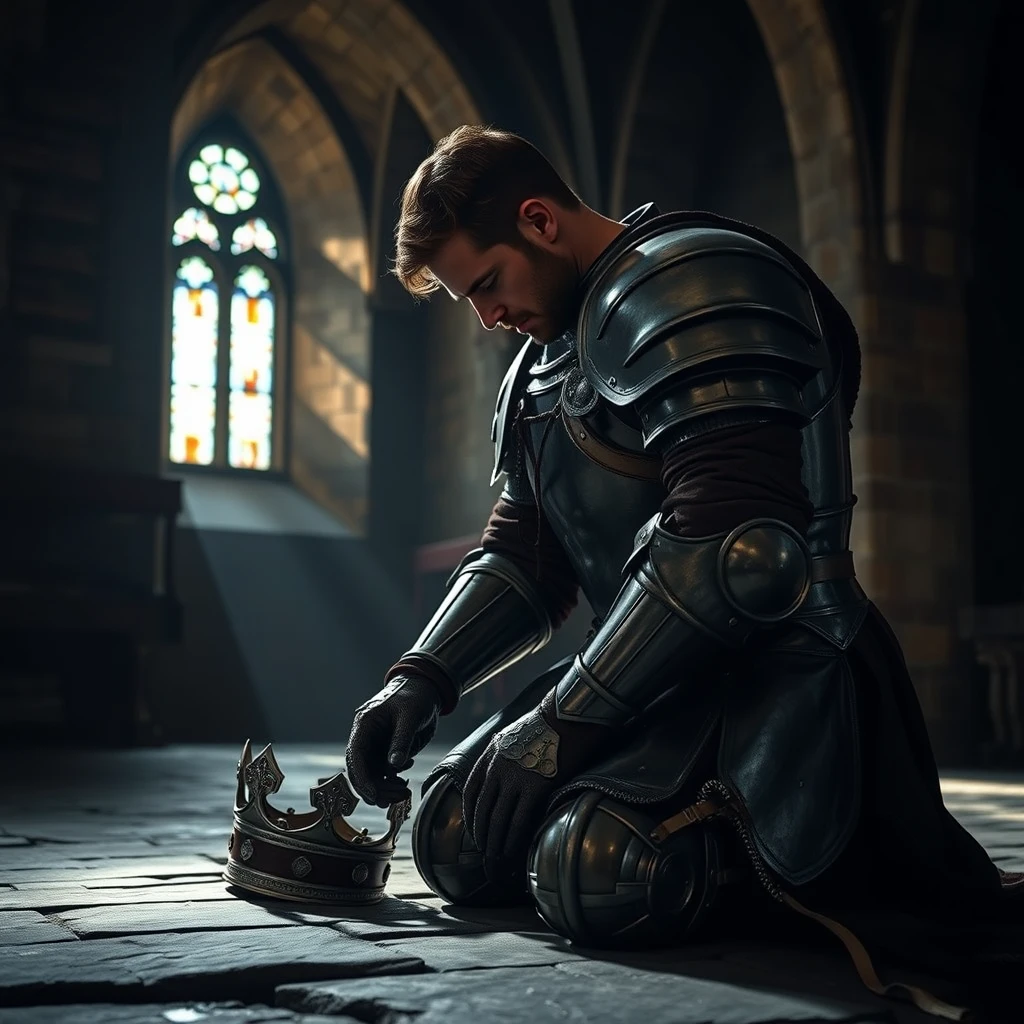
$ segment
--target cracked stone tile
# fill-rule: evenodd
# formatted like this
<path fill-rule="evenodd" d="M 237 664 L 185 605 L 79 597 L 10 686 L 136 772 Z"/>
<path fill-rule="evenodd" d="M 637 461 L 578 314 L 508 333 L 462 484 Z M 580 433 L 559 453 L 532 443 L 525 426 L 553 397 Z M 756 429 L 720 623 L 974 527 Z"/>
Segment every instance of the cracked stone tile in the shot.
<path fill-rule="evenodd" d="M 0 947 L 6 946 L 68 941 L 73 941 L 77 938 L 69 929 L 34 911 L 7 911 L 0 914 Z"/>
<path fill-rule="evenodd" d="M 146 1001 L 239 999 L 272 1004 L 274 988 L 282 984 L 349 977 L 407 974 L 426 969 L 420 959 L 387 951 L 329 928 L 299 927 L 192 933 L 186 940 L 176 934 L 146 935 L 137 937 L 10 947 L 4 952 L 4 967 L 0 975 L 0 1004 L 4 1007 L 83 1002 L 122 1002 L 145 995 Z"/>
<path fill-rule="evenodd" d="M 892 1018 L 887 1009 L 873 1010 L 869 1003 L 851 1004 L 827 999 L 778 994 L 769 990 L 747 989 L 712 981 L 580 960 L 543 967 L 502 968 L 480 971 L 454 971 L 401 978 L 381 978 L 283 985 L 277 992 L 277 1004 L 299 1011 L 326 1014 L 364 1011 L 371 1005 L 375 1020 L 414 1016 L 418 1024 L 457 1024 L 485 1019 L 490 1024 L 546 1024 L 573 1019 L 595 1024 L 773 1024 L 804 1021 L 890 1024 Z"/>

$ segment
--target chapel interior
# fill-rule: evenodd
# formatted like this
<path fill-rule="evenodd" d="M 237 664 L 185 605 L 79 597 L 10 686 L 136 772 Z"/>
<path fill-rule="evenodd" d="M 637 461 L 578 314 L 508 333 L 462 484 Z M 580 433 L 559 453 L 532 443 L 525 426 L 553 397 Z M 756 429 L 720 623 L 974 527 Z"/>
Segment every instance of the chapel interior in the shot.
<path fill-rule="evenodd" d="M 941 767 L 1024 767 L 1024 500 L 1020 283 L 1024 275 L 1024 210 L 1017 99 L 1021 5 L 1008 0 L 639 0 L 631 5 L 564 0 L 183 0 L 166 3 L 6 0 L 0 9 L 0 725 L 5 744 L 108 748 L 263 741 L 344 744 L 354 709 L 371 695 L 435 608 L 450 572 L 477 542 L 500 485 L 491 486 L 491 419 L 497 387 L 518 346 L 516 334 L 484 331 L 466 304 L 412 301 L 389 272 L 401 186 L 437 141 L 462 123 L 488 123 L 520 133 L 540 147 L 588 205 L 617 218 L 642 205 L 714 211 L 767 229 L 799 252 L 846 305 L 860 333 L 864 374 L 852 429 L 856 573 L 900 638 Z M 522 663 L 467 698 L 438 734 L 453 741 L 500 706 L 531 671 Z M 583 600 L 547 650 L 551 661 L 577 648 L 592 617 Z"/>

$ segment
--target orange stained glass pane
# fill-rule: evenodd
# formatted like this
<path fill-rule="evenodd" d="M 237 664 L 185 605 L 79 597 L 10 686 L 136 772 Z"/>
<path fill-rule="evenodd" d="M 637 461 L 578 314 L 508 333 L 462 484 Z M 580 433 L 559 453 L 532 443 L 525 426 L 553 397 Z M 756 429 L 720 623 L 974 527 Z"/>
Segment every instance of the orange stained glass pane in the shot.
<path fill-rule="evenodd" d="M 177 464 L 210 465 L 214 456 L 214 433 L 216 406 L 215 388 L 178 383 L 171 385 L 169 455 L 170 461 Z"/>
<path fill-rule="evenodd" d="M 272 408 L 270 394 L 250 393 L 232 390 L 229 400 L 229 432 L 228 455 L 229 465 L 234 468 L 265 470 L 270 469 Z"/>
<path fill-rule="evenodd" d="M 246 266 L 237 276 L 231 304 L 230 384 L 231 391 L 242 391 L 269 395 L 273 389 L 273 374 L 275 335 L 275 303 L 269 280 L 264 272 L 255 266 Z"/>
<path fill-rule="evenodd" d="M 172 296 L 172 341 L 170 431 L 168 457 L 174 463 L 209 465 L 214 458 L 214 444 L 219 316 L 218 292 L 211 267 L 198 257 L 189 257 L 179 264 Z"/>

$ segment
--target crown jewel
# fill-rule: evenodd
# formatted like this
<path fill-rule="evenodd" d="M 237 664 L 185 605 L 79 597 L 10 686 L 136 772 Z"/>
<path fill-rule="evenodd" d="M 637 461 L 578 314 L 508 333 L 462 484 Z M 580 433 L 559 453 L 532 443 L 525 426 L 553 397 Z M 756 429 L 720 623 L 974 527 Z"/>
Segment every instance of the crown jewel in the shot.
<path fill-rule="evenodd" d="M 293 808 L 282 811 L 269 804 L 268 797 L 278 792 L 285 777 L 269 744 L 253 759 L 250 740 L 246 741 L 236 771 L 237 784 L 233 823 L 224 878 L 233 885 L 261 894 L 303 901 L 343 904 L 368 904 L 382 899 L 399 833 L 411 810 L 411 799 L 390 805 L 387 812 L 388 832 L 378 840 L 369 836 L 366 829 L 357 830 L 345 820 L 359 803 L 342 771 L 310 789 L 310 803 L 316 810 L 297 814 Z"/>

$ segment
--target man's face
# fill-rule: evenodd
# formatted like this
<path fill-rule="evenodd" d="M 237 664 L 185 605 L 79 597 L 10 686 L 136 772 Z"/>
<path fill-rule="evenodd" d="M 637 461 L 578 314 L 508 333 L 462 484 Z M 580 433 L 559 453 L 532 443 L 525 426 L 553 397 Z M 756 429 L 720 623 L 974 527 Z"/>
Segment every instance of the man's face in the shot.
<path fill-rule="evenodd" d="M 573 260 L 542 244 L 534 243 L 525 232 L 523 245 L 497 244 L 485 250 L 478 249 L 465 233 L 460 231 L 447 241 L 430 265 L 430 270 L 455 299 L 467 298 L 471 302 L 484 328 L 490 331 L 499 325 L 531 337 L 537 344 L 545 344 L 556 339 L 574 324 L 577 311 L 578 274 Z"/>

